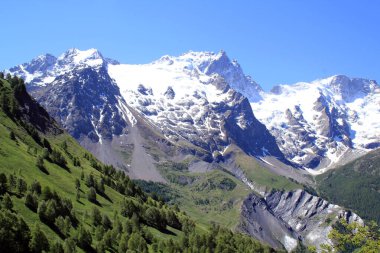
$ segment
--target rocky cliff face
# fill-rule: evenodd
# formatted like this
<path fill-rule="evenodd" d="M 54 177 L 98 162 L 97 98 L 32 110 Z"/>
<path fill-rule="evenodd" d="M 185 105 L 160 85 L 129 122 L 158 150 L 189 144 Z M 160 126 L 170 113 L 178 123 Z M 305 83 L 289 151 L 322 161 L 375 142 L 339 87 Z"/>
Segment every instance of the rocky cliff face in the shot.
<path fill-rule="evenodd" d="M 282 192 L 278 191 L 267 194 L 264 198 L 259 197 L 253 194 L 246 199 L 243 204 L 241 213 L 242 217 L 240 228 L 243 231 L 262 240 L 277 248 L 284 246 L 289 251 L 293 250 L 299 242 L 309 245 L 313 245 L 318 246 L 324 243 L 332 243 L 328 238 L 328 232 L 332 229 L 331 225 L 339 219 L 343 218 L 350 222 L 356 222 L 363 223 L 360 217 L 354 213 L 345 210 L 339 206 L 331 204 L 319 197 L 310 194 L 303 190 L 297 190 L 289 192 Z"/>
<path fill-rule="evenodd" d="M 111 140 L 113 135 L 121 135 L 124 129 L 128 124 L 122 113 L 120 108 L 125 102 L 121 97 L 117 86 L 108 75 L 105 67 L 102 66 L 97 69 L 89 68 L 80 69 L 55 77 L 54 81 L 42 89 L 32 93 L 38 100 L 59 123 L 74 137 L 79 140 L 85 137 L 87 137 L 96 143 L 105 139 Z"/>
<path fill-rule="evenodd" d="M 334 76 L 329 78 L 320 80 L 310 83 L 298 83 L 294 85 L 281 85 L 276 87 L 269 93 L 262 94 L 263 100 L 251 104 L 254 112 L 260 121 L 265 124 L 270 131 L 275 137 L 280 148 L 287 158 L 299 165 L 309 169 L 330 168 L 335 166 L 348 159 L 348 154 L 366 152 L 370 149 L 378 147 L 380 140 L 380 122 L 374 119 L 380 117 L 380 112 L 376 109 L 380 103 L 380 88 L 375 81 L 357 78 L 349 78 L 345 76 Z M 372 131 L 368 131 L 367 126 L 371 126 Z"/>
<path fill-rule="evenodd" d="M 200 65 L 201 69 L 204 73 L 208 75 L 217 74 L 221 76 L 233 89 L 240 93 L 244 94 L 250 102 L 256 102 L 262 99 L 261 95 L 263 92 L 262 88 L 249 76 L 246 76 L 243 71 L 239 64 L 236 60 L 231 61 L 225 52 L 222 51 L 214 57 L 218 60 L 214 59 L 207 64 Z"/>

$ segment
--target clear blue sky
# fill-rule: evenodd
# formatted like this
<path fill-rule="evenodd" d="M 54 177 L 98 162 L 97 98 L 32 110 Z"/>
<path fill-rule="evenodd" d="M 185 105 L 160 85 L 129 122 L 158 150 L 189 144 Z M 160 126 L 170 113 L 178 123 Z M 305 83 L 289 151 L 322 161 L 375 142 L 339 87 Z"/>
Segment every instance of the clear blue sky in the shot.
<path fill-rule="evenodd" d="M 15 0 L 1 2 L 1 24 L 2 38 L 0 42 L 1 49 L 0 70 L 25 62 L 42 53 L 60 54 L 69 48 L 76 47 L 80 49 L 97 48 L 106 56 L 124 63 L 147 63 L 165 54 L 178 55 L 191 50 L 214 51 L 225 50 L 230 57 L 238 60 L 246 74 L 250 75 L 267 90 L 276 84 L 311 80 L 335 74 L 344 74 L 354 77 L 363 77 L 380 81 L 380 1 L 374 0 L 306 0 L 225 1 L 221 0 L 215 1 L 165 1 L 86 0 L 44 1 Z"/>

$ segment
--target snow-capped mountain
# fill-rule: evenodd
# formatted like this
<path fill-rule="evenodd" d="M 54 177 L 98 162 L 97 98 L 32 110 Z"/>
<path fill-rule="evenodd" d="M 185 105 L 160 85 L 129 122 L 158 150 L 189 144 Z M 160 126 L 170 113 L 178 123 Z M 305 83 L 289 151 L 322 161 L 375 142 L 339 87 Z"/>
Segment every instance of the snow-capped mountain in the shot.
<path fill-rule="evenodd" d="M 208 161 L 221 157 L 229 144 L 233 143 L 249 154 L 257 156 L 272 155 L 284 160 L 284 156 L 295 164 L 308 169 L 330 168 L 380 145 L 380 123 L 379 119 L 380 90 L 375 81 L 357 78 L 351 79 L 345 76 L 335 76 L 310 83 L 299 83 L 292 85 L 280 85 L 273 88 L 271 92 L 265 92 L 248 76 L 244 75 L 242 68 L 235 60 L 230 60 L 225 52 L 214 53 L 206 52 L 189 52 L 177 57 L 166 55 L 151 63 L 138 65 L 122 64 L 106 58 L 96 49 L 85 50 L 71 49 L 57 58 L 49 54 L 38 57 L 30 62 L 12 68 L 7 71 L 25 78 L 29 90 L 62 125 L 78 140 L 89 139 L 94 143 L 101 143 L 103 139 L 110 140 L 129 132 L 128 128 L 134 125 L 138 119 L 142 119 L 161 133 L 169 142 L 178 143 L 186 142 L 197 147 L 197 152 L 201 150 Z"/>
<path fill-rule="evenodd" d="M 81 51 L 77 49 L 70 49 L 59 57 L 57 59 L 54 55 L 47 54 L 39 56 L 31 61 L 31 62 L 16 66 L 7 70 L 11 73 L 23 77 L 27 84 L 29 89 L 33 89 L 35 87 L 45 86 L 53 82 L 55 77 L 62 75 L 73 69 L 81 69 L 89 67 L 97 68 L 102 66 L 109 60 L 105 60 L 101 54 L 96 49 L 92 49 L 84 51 Z M 112 62 L 114 61 L 110 60 L 108 61 Z"/>
<path fill-rule="evenodd" d="M 199 53 L 191 52 L 178 57 L 165 56 L 155 62 L 143 65 L 109 64 L 108 69 L 110 75 L 120 87 L 123 96 L 130 106 L 134 108 L 160 128 L 168 139 L 176 141 L 184 139 L 216 155 L 220 154 L 232 141 L 249 154 L 260 155 L 267 149 L 273 156 L 282 157 L 281 153 L 275 145 L 272 137 L 261 123 L 257 121 L 252 112 L 248 100 L 235 90 L 243 89 L 252 92 L 252 102 L 259 98 L 262 89 L 243 74 L 237 62 L 231 62 L 223 51 L 217 54 L 209 53 Z"/>
<path fill-rule="evenodd" d="M 241 207 L 243 221 L 248 225 L 246 232 L 273 245 L 284 245 L 291 249 L 296 246 L 299 235 L 314 234 L 325 236 L 327 232 L 318 230 L 322 221 L 331 215 L 327 204 L 320 208 L 322 200 L 300 191 L 276 194 L 270 184 L 280 178 L 287 182 L 288 176 L 303 184 L 310 182 L 306 172 L 287 165 L 299 165 L 308 168 L 318 167 L 328 159 L 335 161 L 348 150 L 373 148 L 379 146 L 379 89 L 376 83 L 361 79 L 350 79 L 340 76 L 314 82 L 278 86 L 270 93 L 265 93 L 258 84 L 244 74 L 238 63 L 229 59 L 225 52 L 214 53 L 206 52 L 190 52 L 177 57 L 165 56 L 149 64 L 121 64 L 105 57 L 95 49 L 83 51 L 72 48 L 57 58 L 48 54 L 5 71 L 24 78 L 29 91 L 63 127 L 85 147 L 105 163 L 111 163 L 127 171 L 132 178 L 165 182 L 169 179 L 160 174 L 160 167 L 167 162 L 195 162 L 187 167 L 197 167 L 195 171 L 199 173 L 213 169 L 219 169 L 236 177 L 248 186 L 247 193 L 253 191 L 266 197 L 262 199 L 251 197 Z M 305 233 L 297 226 L 299 218 L 304 218 Z M 257 223 L 255 214 L 257 210 L 264 223 Z M 292 197 L 294 206 L 285 204 Z M 373 127 L 374 131 L 368 131 L 367 124 Z M 306 212 L 310 217 L 303 217 Z"/>
<path fill-rule="evenodd" d="M 282 151 L 288 159 L 307 168 L 327 168 L 336 165 L 351 151 L 355 150 L 360 153 L 380 146 L 380 88 L 375 81 L 358 78 L 349 78 L 342 75 L 338 75 L 308 83 L 303 82 L 292 85 L 280 85 L 273 88 L 271 92 L 262 94 L 263 100 L 251 104 L 256 117 L 265 125 L 275 137 Z"/>
<path fill-rule="evenodd" d="M 260 101 L 263 92 L 260 86 L 249 77 L 244 75 L 242 69 L 236 61 L 231 61 L 223 51 L 218 53 L 202 52 L 190 52 L 177 57 L 165 56 L 149 64 L 138 65 L 120 64 L 116 61 L 104 58 L 100 52 L 95 49 L 86 50 L 70 49 L 57 58 L 50 55 L 40 56 L 30 62 L 12 68 L 5 71 L 25 78 L 29 91 L 65 129 L 83 144 L 89 142 L 103 144 L 103 140 L 110 141 L 121 136 L 128 136 L 138 119 L 156 129 L 168 141 L 177 145 L 188 143 L 195 147 L 193 153 L 204 153 L 203 158 L 209 161 L 222 158 L 224 150 L 231 144 L 235 144 L 248 154 L 258 156 L 270 155 L 285 160 L 274 139 L 263 124 L 258 121 L 253 114 L 250 102 Z M 247 94 L 248 100 L 239 91 Z"/>
<path fill-rule="evenodd" d="M 112 135 L 120 135 L 127 124 L 122 115 L 119 111 L 121 106 L 125 105 L 125 101 L 120 97 L 119 88 L 109 76 L 107 70 L 107 62 L 97 50 L 93 49 L 82 51 L 75 49 L 71 49 L 57 58 L 49 54 L 40 56 L 28 63 L 20 65 L 9 70 L 12 73 L 25 78 L 29 90 L 48 111 L 71 135 L 80 140 L 85 136 L 96 142 L 101 141 L 100 137 L 107 138 L 112 138 Z"/>

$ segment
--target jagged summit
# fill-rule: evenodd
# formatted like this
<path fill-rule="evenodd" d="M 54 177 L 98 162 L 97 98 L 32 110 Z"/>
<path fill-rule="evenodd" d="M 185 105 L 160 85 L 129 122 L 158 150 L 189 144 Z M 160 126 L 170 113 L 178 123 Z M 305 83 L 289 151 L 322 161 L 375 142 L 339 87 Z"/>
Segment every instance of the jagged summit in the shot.
<path fill-rule="evenodd" d="M 277 85 L 268 93 L 263 94 L 263 100 L 257 103 L 252 103 L 253 110 L 260 121 L 264 123 L 275 137 L 282 150 L 288 158 L 309 168 L 328 167 L 336 166 L 353 149 L 363 150 L 379 146 L 380 140 L 380 114 L 378 107 L 380 100 L 380 88 L 375 81 L 361 78 L 351 78 L 344 75 L 336 75 L 311 82 L 301 82 L 291 85 Z M 370 126 L 372 131 L 367 131 Z"/>
<path fill-rule="evenodd" d="M 78 65 L 83 63 L 88 64 L 96 65 L 97 64 L 102 64 L 103 58 L 102 54 L 96 49 L 92 48 L 93 49 L 84 50 L 82 51 L 76 48 L 72 48 L 67 51 L 60 56 L 58 58 L 59 63 L 60 62 L 76 64 Z"/>
<path fill-rule="evenodd" d="M 335 97 L 339 100 L 343 100 L 346 102 L 352 102 L 358 98 L 364 97 L 372 93 L 376 93 L 380 92 L 380 88 L 376 81 L 368 79 L 362 78 L 352 78 L 345 75 L 335 75 L 322 79 L 318 79 L 309 83 L 310 82 L 299 82 L 292 85 L 283 84 L 275 86 L 271 89 L 270 93 L 276 94 L 278 95 L 283 93 L 290 94 L 296 92 L 300 90 L 313 90 L 317 89 L 322 90 L 328 90 L 330 95 Z"/>
<path fill-rule="evenodd" d="M 207 76 L 211 76 L 215 74 L 221 76 L 232 88 L 246 96 L 250 102 L 260 101 L 263 90 L 250 76 L 245 75 L 241 67 L 237 61 L 230 59 L 225 51 L 222 50 L 217 53 L 205 51 L 198 52 L 190 51 L 177 57 L 167 55 L 152 63 L 154 65 L 164 65 L 167 69 L 170 65 L 170 69 L 176 69 L 180 71 L 185 71 L 194 73 L 195 75 L 204 74 Z"/>
<path fill-rule="evenodd" d="M 315 81 L 314 83 L 322 85 L 327 88 L 331 88 L 335 95 L 339 95 L 344 101 L 349 102 L 353 102 L 355 99 L 364 97 L 371 93 L 380 92 L 380 88 L 376 82 L 377 81 L 361 78 L 351 78 L 347 76 L 343 75 L 337 75 L 324 79 Z"/>
<path fill-rule="evenodd" d="M 203 81 L 213 75 L 218 75 L 225 79 L 228 84 L 237 91 L 244 94 L 252 102 L 259 101 L 261 98 L 262 89 L 251 77 L 244 74 L 242 69 L 236 60 L 230 60 L 225 51 L 222 50 L 217 53 L 209 52 L 198 52 L 190 51 L 177 57 L 167 55 L 149 64 L 135 65 L 127 65 L 130 66 L 143 67 L 149 71 L 155 68 L 154 72 L 160 72 L 161 76 L 166 75 L 164 72 L 170 73 L 182 73 L 193 78 L 199 78 Z M 107 66 L 123 65 L 116 61 L 102 56 L 102 53 L 96 49 L 80 50 L 76 48 L 72 48 L 61 54 L 58 58 L 49 54 L 38 57 L 31 61 L 5 71 L 10 72 L 22 77 L 32 86 L 45 86 L 53 82 L 54 76 L 61 75 L 73 68 L 99 68 Z M 158 82 L 160 82 L 162 78 L 158 78 Z M 150 71 L 148 75 L 152 75 Z M 168 83 L 164 89 L 166 90 Z"/>

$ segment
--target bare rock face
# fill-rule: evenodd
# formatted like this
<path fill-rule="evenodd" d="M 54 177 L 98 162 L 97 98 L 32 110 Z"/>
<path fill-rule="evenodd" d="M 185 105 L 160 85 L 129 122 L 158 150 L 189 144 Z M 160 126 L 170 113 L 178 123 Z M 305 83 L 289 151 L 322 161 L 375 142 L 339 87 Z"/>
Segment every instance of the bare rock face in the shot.
<path fill-rule="evenodd" d="M 203 71 L 208 75 L 217 74 L 221 76 L 226 82 L 230 84 L 232 88 L 240 93 L 244 94 L 250 102 L 254 102 L 258 101 L 262 99 L 261 94 L 263 91 L 261 87 L 249 76 L 244 75 L 243 71 L 240 66 L 235 60 L 231 61 L 225 52 L 221 51 L 218 55 L 218 58 L 208 64 L 204 65 Z"/>
<path fill-rule="evenodd" d="M 318 246 L 324 243 L 331 243 L 328 237 L 328 232 L 332 229 L 331 225 L 339 219 L 343 218 L 350 222 L 356 222 L 363 223 L 360 217 L 354 213 L 345 210 L 339 206 L 331 204 L 319 197 L 313 195 L 303 190 L 295 190 L 297 191 L 285 192 L 276 191 L 269 194 L 263 198 L 251 195 L 244 201 L 242 208 L 242 219 L 240 227 L 243 231 L 277 248 L 282 245 L 289 251 L 293 250 L 297 245 L 299 241 L 307 245 L 313 245 Z"/>
<path fill-rule="evenodd" d="M 263 242 L 267 243 L 271 246 L 275 248 L 280 248 L 284 247 L 289 251 L 293 249 L 297 246 L 298 242 L 297 234 L 292 230 L 292 228 L 278 217 L 276 215 L 270 208 L 264 199 L 253 194 L 244 201 L 242 208 L 242 219 L 240 227 L 241 230 Z"/>
<path fill-rule="evenodd" d="M 68 74 L 57 76 L 53 82 L 48 86 L 44 88 L 44 92 L 33 93 L 38 100 L 59 123 L 75 138 L 79 140 L 84 137 L 88 137 L 95 142 L 99 142 L 100 138 L 111 139 L 113 135 L 121 135 L 127 124 L 121 113 L 119 107 L 120 97 L 120 93 L 118 88 L 108 75 L 104 67 L 100 67 L 99 69 L 95 70 L 91 68 L 78 69 Z"/>
<path fill-rule="evenodd" d="M 273 88 L 271 92 L 262 94 L 262 100 L 251 103 L 255 115 L 269 130 L 276 139 L 277 143 L 287 159 L 298 165 L 307 169 L 321 169 L 332 168 L 346 162 L 351 153 L 368 151 L 372 148 L 377 148 L 380 141 L 380 122 L 373 119 L 380 117 L 380 111 L 376 109 L 380 102 L 380 88 L 376 81 L 339 75 L 307 83 L 303 82 L 292 85 L 280 85 Z M 367 126 L 371 126 L 372 131 L 368 131 Z M 313 173 L 320 172 L 308 170 Z"/>

